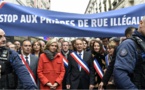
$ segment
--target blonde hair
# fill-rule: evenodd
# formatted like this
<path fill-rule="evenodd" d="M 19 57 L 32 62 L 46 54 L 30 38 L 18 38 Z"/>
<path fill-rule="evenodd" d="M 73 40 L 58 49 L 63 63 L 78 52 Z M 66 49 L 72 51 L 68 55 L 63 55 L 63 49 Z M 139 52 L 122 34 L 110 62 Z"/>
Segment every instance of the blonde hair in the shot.
<path fill-rule="evenodd" d="M 116 48 L 117 46 L 116 42 L 111 40 L 108 44 L 108 48 Z"/>
<path fill-rule="evenodd" d="M 45 50 L 49 50 L 50 45 L 53 43 L 57 43 L 57 51 L 59 49 L 58 46 L 58 41 L 55 39 L 50 39 L 52 40 L 48 40 L 44 49 Z"/>

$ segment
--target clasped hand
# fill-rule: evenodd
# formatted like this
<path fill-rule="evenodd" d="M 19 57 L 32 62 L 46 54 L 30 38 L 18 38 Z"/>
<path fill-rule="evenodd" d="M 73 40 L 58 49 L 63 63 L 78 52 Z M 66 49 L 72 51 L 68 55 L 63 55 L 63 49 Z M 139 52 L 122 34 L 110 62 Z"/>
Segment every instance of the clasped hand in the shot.
<path fill-rule="evenodd" d="M 58 85 L 58 83 L 54 83 L 53 85 L 50 83 L 45 84 L 51 88 L 49 89 L 56 89 L 56 88 Z"/>

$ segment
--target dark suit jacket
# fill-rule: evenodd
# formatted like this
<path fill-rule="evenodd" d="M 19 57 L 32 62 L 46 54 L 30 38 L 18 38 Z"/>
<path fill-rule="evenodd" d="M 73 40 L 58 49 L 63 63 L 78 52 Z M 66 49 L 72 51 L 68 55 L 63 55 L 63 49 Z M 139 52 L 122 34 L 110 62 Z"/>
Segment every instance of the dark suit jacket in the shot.
<path fill-rule="evenodd" d="M 30 57 L 30 67 L 34 74 L 37 79 L 37 71 L 38 61 L 38 57 L 34 55 L 31 54 Z"/>
<path fill-rule="evenodd" d="M 66 89 L 66 80 L 67 76 L 68 72 L 67 74 L 68 70 L 68 69 L 69 68 L 65 67 L 65 73 L 62 84 L 63 84 L 62 88 L 65 89 Z M 69 54 L 68 52 L 67 57 L 69 57 L 70 53 L 73 51 L 69 50 Z M 61 50 L 61 54 L 65 57 L 62 51 Z M 67 59 L 68 61 L 68 58 Z"/>
<path fill-rule="evenodd" d="M 37 66 L 38 62 L 38 57 L 34 55 L 30 54 L 30 66 L 29 64 L 30 68 L 34 74 L 36 78 L 36 79 L 38 82 L 37 77 L 37 68 L 38 64 Z M 16 88 L 21 89 L 23 89 L 23 86 L 21 82 L 19 80 L 18 82 L 18 87 Z"/>
<path fill-rule="evenodd" d="M 91 53 L 89 52 L 84 51 L 84 55 L 83 60 L 86 61 L 87 65 L 88 64 L 90 70 L 90 74 L 88 75 L 82 68 L 81 71 L 79 71 L 78 64 L 72 57 L 71 54 L 68 59 L 69 59 L 68 73 L 67 78 L 67 84 L 71 85 L 71 89 L 78 89 L 78 88 L 81 82 L 81 89 L 88 89 L 90 84 L 94 85 L 94 80 L 95 74 L 94 74 L 95 72 L 93 66 L 93 61 Z"/>

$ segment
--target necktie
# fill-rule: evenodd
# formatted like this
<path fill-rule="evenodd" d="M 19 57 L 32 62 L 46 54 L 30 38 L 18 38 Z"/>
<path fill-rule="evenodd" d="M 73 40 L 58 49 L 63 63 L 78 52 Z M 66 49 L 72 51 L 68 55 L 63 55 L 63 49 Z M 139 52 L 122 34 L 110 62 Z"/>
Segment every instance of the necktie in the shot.
<path fill-rule="evenodd" d="M 29 65 L 28 57 L 25 57 L 27 64 Z"/>
<path fill-rule="evenodd" d="M 81 56 L 83 54 L 79 53 L 80 58 L 82 59 Z"/>
<path fill-rule="evenodd" d="M 79 69 L 79 71 L 81 71 L 81 67 L 78 63 Z M 82 59 L 81 56 L 83 54 L 79 53 L 80 58 Z"/>

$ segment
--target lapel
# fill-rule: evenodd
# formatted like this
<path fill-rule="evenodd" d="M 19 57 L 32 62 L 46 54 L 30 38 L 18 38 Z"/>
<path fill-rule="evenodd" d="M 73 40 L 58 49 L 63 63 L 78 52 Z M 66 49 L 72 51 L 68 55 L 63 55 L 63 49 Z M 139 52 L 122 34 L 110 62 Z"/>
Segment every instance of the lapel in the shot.
<path fill-rule="evenodd" d="M 31 53 L 30 56 L 30 65 L 29 65 L 31 69 L 32 67 L 30 66 L 33 66 L 33 60 L 32 62 L 33 59 Z"/>
<path fill-rule="evenodd" d="M 83 58 L 84 61 L 87 61 L 87 53 L 88 52 L 84 51 Z"/>
<path fill-rule="evenodd" d="M 84 51 L 83 55 L 83 59 L 86 63 L 87 61 L 87 53 L 88 52 Z M 77 67 L 78 69 L 79 71 L 78 65 L 78 64 L 74 59 L 75 67 Z M 77 53 L 77 52 L 76 51 L 76 53 Z"/>

